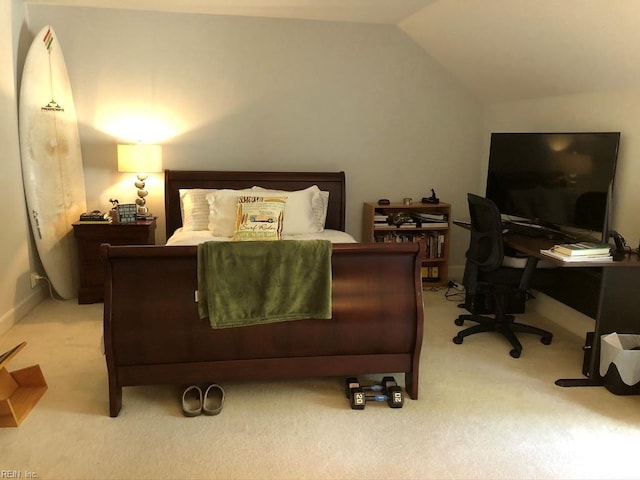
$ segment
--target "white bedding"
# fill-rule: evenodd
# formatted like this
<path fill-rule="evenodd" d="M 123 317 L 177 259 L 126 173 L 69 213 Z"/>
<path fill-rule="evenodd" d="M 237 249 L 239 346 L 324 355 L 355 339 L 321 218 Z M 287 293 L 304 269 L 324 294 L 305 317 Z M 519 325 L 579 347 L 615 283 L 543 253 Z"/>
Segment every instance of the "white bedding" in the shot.
<path fill-rule="evenodd" d="M 167 241 L 166 246 L 183 246 L 196 245 L 208 241 L 230 241 L 231 237 L 220 237 L 212 236 L 210 231 L 206 230 L 200 231 L 184 231 L 180 227 Z M 290 235 L 284 234 L 281 238 L 291 240 L 304 240 L 319 239 L 328 240 L 334 243 L 356 243 L 356 240 L 350 235 L 344 232 L 336 230 L 325 229 L 322 232 L 314 233 Z"/>

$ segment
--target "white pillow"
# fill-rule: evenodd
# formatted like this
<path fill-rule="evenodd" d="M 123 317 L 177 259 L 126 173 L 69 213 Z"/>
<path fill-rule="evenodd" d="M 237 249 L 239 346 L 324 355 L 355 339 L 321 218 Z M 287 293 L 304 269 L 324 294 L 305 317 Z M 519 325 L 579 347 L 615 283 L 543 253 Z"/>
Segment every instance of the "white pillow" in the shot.
<path fill-rule="evenodd" d="M 205 196 L 209 206 L 208 212 L 209 216 L 208 227 L 213 236 L 230 237 L 234 236 L 238 197 L 245 196 L 255 196 L 255 192 L 249 189 L 241 190 L 222 189 L 210 193 Z"/>
<path fill-rule="evenodd" d="M 325 226 L 329 192 L 323 192 L 315 185 L 303 190 L 294 191 L 270 190 L 257 186 L 253 186 L 251 190 L 260 192 L 262 194 L 270 194 L 283 196 L 287 197 L 284 214 L 283 234 L 301 234 L 322 232 Z"/>
<path fill-rule="evenodd" d="M 184 231 L 200 231 L 208 229 L 209 219 L 209 204 L 205 196 L 218 190 L 214 189 L 180 189 L 179 192 L 181 212 L 182 222 L 182 227 Z"/>
<path fill-rule="evenodd" d="M 323 231 L 325 227 L 328 207 L 329 195 L 329 191 L 320 191 L 320 202 L 316 202 L 313 208 L 313 212 L 316 223 L 320 229 L 319 231 Z"/>

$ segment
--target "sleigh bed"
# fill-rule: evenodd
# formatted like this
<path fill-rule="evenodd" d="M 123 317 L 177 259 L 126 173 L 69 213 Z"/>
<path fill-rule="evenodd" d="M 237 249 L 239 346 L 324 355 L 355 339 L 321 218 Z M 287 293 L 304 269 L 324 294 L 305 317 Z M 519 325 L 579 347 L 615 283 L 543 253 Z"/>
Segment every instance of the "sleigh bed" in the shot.
<path fill-rule="evenodd" d="M 104 319 L 104 344 L 108 372 L 110 415 L 115 418 L 121 409 L 123 387 L 156 384 L 185 384 L 260 379 L 404 373 L 407 393 L 415 400 L 418 396 L 419 361 L 423 332 L 422 288 L 420 274 L 420 257 L 423 252 L 419 244 L 387 244 L 333 243 L 331 257 L 331 319 L 308 319 L 214 330 L 206 319 L 200 318 L 195 298 L 197 288 L 197 245 L 147 246 L 101 246 L 106 268 Z M 314 185 L 329 193 L 325 229 L 345 231 L 345 177 L 343 172 L 314 173 L 165 171 L 165 213 L 168 238 L 183 225 L 180 192 L 186 189 L 242 189 L 257 186 L 272 189 L 295 191 Z"/>

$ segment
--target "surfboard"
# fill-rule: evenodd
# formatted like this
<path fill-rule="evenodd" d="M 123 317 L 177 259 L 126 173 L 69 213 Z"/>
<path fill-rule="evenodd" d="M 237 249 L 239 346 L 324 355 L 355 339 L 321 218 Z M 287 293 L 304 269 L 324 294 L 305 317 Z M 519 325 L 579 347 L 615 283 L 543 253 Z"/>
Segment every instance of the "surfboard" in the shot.
<path fill-rule="evenodd" d="M 72 225 L 86 209 L 86 201 L 82 161 L 75 108 L 67 70 L 62 51 L 53 28 L 48 25 L 37 34 L 27 53 L 22 76 L 19 103 L 19 128 L 22 169 L 26 200 L 33 234 L 37 250 L 48 279 L 58 295 L 64 299 L 74 298 L 78 295 L 79 276 L 77 248 L 73 233 Z"/>

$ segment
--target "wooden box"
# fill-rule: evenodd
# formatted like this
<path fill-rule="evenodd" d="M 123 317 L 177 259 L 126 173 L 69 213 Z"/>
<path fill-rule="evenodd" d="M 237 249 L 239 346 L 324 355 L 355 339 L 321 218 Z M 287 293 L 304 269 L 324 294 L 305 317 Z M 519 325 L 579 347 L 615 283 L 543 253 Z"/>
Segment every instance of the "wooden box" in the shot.
<path fill-rule="evenodd" d="M 6 366 L 15 355 L 27 345 L 25 341 L 12 349 L 0 355 L 0 427 L 18 427 L 48 388 L 39 365 L 35 365 L 11 372 L 7 371 Z"/>

